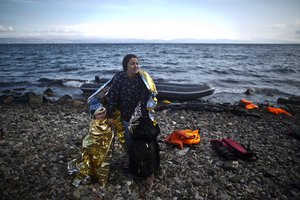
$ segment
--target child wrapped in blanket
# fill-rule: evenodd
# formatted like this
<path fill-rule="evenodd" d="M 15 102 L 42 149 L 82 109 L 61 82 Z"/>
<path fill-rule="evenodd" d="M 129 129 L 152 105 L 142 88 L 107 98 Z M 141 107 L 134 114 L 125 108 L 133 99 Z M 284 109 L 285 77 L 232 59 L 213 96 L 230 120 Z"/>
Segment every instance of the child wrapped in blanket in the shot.
<path fill-rule="evenodd" d="M 76 176 L 72 184 L 77 187 L 83 182 L 98 181 L 101 186 L 105 186 L 107 182 L 109 174 L 110 163 L 112 155 L 113 141 L 114 136 L 111 127 L 107 123 L 106 109 L 103 107 L 99 107 L 94 113 L 90 123 L 89 133 L 85 137 L 82 142 L 82 162 L 79 162 L 75 159 L 68 163 L 68 168 L 69 174 L 76 173 Z"/>

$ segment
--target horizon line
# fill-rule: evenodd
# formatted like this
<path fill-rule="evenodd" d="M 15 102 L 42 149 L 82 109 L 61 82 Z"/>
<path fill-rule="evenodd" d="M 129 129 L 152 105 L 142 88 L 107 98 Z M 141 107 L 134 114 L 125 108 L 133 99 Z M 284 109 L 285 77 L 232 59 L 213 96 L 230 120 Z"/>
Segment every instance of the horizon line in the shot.
<path fill-rule="evenodd" d="M 298 42 L 282 40 L 281 41 L 271 40 L 263 40 L 259 41 L 251 40 L 252 41 L 246 40 L 240 40 L 218 39 L 202 39 L 182 38 L 169 40 L 161 39 L 123 39 L 115 38 L 107 39 L 103 38 L 95 39 L 96 38 L 87 39 L 77 38 L 79 39 L 53 38 L 25 38 L 9 37 L 4 38 L 0 38 L 0 44 L 296 44 L 294 45 L 300 44 L 300 41 Z"/>

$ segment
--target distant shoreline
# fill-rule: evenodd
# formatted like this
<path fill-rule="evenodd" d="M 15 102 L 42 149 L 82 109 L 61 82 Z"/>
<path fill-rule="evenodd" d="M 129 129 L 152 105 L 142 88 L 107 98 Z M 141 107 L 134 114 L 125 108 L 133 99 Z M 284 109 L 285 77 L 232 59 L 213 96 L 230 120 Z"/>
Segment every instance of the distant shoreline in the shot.
<path fill-rule="evenodd" d="M 163 40 L 129 39 L 94 39 L 88 40 L 82 39 L 66 39 L 52 38 L 48 39 L 38 38 L 0 38 L 0 44 L 188 44 L 186 45 L 193 44 L 197 44 L 201 45 L 202 44 L 207 45 L 205 44 L 215 45 L 213 44 L 220 45 L 300 45 L 300 43 L 291 42 L 287 41 L 245 41 L 223 40 L 205 40 L 185 39 Z"/>

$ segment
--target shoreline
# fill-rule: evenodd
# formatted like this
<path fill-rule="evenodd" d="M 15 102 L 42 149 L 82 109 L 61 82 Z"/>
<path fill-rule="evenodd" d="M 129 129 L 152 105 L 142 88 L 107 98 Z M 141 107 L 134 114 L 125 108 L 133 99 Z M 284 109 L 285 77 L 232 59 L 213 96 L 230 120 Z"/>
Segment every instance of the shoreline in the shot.
<path fill-rule="evenodd" d="M 258 109 L 246 111 L 242 109 L 246 115 L 208 107 L 194 110 L 186 108 L 177 109 L 167 108 L 156 112 L 156 117 L 160 125 L 161 133 L 158 138 L 161 151 L 161 169 L 152 179 L 144 180 L 138 180 L 123 170 L 120 161 L 124 153 L 120 145 L 116 142 L 111 174 L 107 188 L 101 188 L 99 184 L 81 185 L 77 188 L 71 185 L 74 177 L 67 174 L 67 162 L 75 158 L 80 159 L 80 153 L 82 138 L 87 134 L 89 120 L 85 102 L 68 98 L 64 101 L 53 103 L 49 102 L 43 103 L 34 102 L 28 103 L 17 103 L 12 101 L 10 104 L 0 103 L 1 116 L 1 135 L 0 142 L 1 164 L 0 173 L 2 178 L 0 182 L 2 198 L 7 199 L 138 199 L 267 199 L 275 198 L 280 199 L 296 199 L 300 194 L 300 156 L 299 152 L 300 140 L 291 135 L 291 127 L 300 123 L 300 104 L 285 104 L 286 108 L 292 105 L 293 109 L 292 116 L 270 114 L 262 107 Z M 258 154 L 259 158 L 256 162 L 248 162 L 240 160 L 236 162 L 227 161 L 221 158 L 213 151 L 209 142 L 209 140 L 228 137 L 247 145 L 250 141 L 251 148 Z M 200 129 L 201 142 L 197 145 L 187 146 L 182 150 L 163 142 L 167 135 L 178 129 Z"/>
<path fill-rule="evenodd" d="M 39 99 L 37 103 L 43 103 L 47 102 L 52 103 L 63 103 L 60 101 L 65 101 L 65 99 L 84 101 L 93 93 L 86 93 L 82 92 L 79 88 L 75 88 L 62 90 L 58 92 L 56 88 L 47 87 L 42 90 L 36 91 L 28 89 L 23 88 L 15 89 L 10 89 L 4 90 L 0 92 L 0 102 L 5 102 L 3 103 L 9 104 L 13 102 L 20 103 L 30 103 L 30 99 Z M 287 95 L 271 95 L 256 93 L 250 89 L 249 89 L 242 93 L 232 93 L 220 92 L 218 93 L 214 92 L 213 94 L 196 99 L 192 100 L 180 101 L 174 100 L 174 102 L 194 102 L 192 101 L 201 102 L 209 102 L 213 104 L 223 103 L 224 104 L 234 104 L 242 99 L 246 99 L 255 103 L 271 104 L 275 106 L 281 106 L 277 99 L 283 99 L 295 98 L 293 97 L 299 98 L 299 96 Z M 296 101 L 300 101 L 299 99 Z"/>
<path fill-rule="evenodd" d="M 41 78 L 34 83 L 25 82 L 21 82 L 14 86 L 10 85 L 12 83 L 7 83 L 3 85 L 0 91 L 0 100 L 10 96 L 16 99 L 17 101 L 26 103 L 28 99 L 27 95 L 31 93 L 35 95 L 43 95 L 45 98 L 45 100 L 54 101 L 60 100 L 59 99 L 64 96 L 69 96 L 74 99 L 84 100 L 88 96 L 93 94 L 91 93 L 87 93 L 80 89 L 83 83 L 104 83 L 110 79 L 103 78 L 99 78 L 99 76 L 95 76 L 96 79 L 87 81 L 88 80 L 72 79 L 55 79 Z M 213 103 L 234 103 L 242 99 L 246 99 L 256 103 L 268 103 L 272 104 L 277 105 L 277 98 L 289 98 L 295 95 L 286 92 L 280 91 L 276 88 L 258 88 L 249 86 L 243 89 L 236 91 L 226 90 L 224 91 L 216 88 L 213 94 L 196 99 L 196 101 L 209 101 Z M 163 80 L 157 79 L 155 83 L 168 83 Z"/>

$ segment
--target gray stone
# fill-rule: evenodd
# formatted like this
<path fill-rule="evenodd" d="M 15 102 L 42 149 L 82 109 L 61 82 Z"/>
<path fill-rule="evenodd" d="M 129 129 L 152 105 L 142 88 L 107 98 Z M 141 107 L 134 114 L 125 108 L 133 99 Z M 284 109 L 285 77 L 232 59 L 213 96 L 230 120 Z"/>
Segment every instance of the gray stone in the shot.
<path fill-rule="evenodd" d="M 81 196 L 80 190 L 76 189 L 77 190 L 74 190 L 73 194 L 73 198 L 77 200 L 78 198 L 78 200 L 82 197 Z"/>
<path fill-rule="evenodd" d="M 30 92 L 28 93 L 29 103 L 32 104 L 42 104 L 43 102 L 43 95 L 38 95 L 32 92 Z"/>
<path fill-rule="evenodd" d="M 71 102 L 73 98 L 69 95 L 65 95 L 61 97 L 60 97 L 58 101 L 59 104 L 63 104 L 70 103 Z"/>
<path fill-rule="evenodd" d="M 13 96 L 9 96 L 5 98 L 4 97 L 3 103 L 7 104 L 11 104 L 14 100 L 15 98 Z"/>
<path fill-rule="evenodd" d="M 47 88 L 44 92 L 44 95 L 51 97 L 54 96 L 54 93 L 52 89 L 51 88 Z"/>

